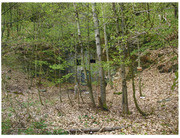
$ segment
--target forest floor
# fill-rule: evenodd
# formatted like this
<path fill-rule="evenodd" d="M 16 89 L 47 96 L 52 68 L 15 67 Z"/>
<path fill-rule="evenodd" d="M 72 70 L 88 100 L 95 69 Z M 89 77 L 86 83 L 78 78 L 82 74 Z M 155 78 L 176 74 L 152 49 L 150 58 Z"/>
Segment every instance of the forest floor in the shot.
<path fill-rule="evenodd" d="M 114 83 L 115 89 L 111 89 L 110 86 L 106 86 L 107 96 L 107 105 L 110 111 L 103 111 L 98 108 L 93 108 L 88 94 L 87 92 L 82 92 L 83 99 L 85 103 L 83 104 L 81 100 L 79 106 L 74 97 L 73 91 L 69 93 L 72 101 L 72 105 L 70 104 L 67 93 L 67 86 L 62 87 L 62 103 L 59 99 L 59 91 L 57 87 L 47 87 L 45 92 L 41 92 L 41 95 L 44 106 L 40 104 L 36 87 L 28 88 L 29 81 L 24 73 L 16 71 L 5 66 L 2 66 L 2 77 L 6 78 L 2 85 L 7 85 L 2 87 L 8 89 L 2 89 L 2 122 L 6 123 L 4 130 L 4 133 L 9 134 L 27 134 L 27 131 L 22 131 L 22 129 L 29 130 L 33 124 L 37 129 L 37 135 L 41 129 L 51 131 L 61 129 L 66 130 L 88 128 L 97 128 L 122 126 L 122 129 L 108 132 L 82 133 L 77 134 L 115 135 L 120 135 L 124 134 L 127 135 L 141 134 L 145 135 L 170 134 L 178 134 L 178 88 L 171 90 L 175 76 L 175 73 L 171 72 L 167 73 L 160 73 L 157 67 L 159 63 L 148 68 L 142 71 L 142 92 L 145 98 L 140 98 L 137 86 L 136 88 L 136 96 L 140 107 L 144 112 L 153 114 L 144 117 L 137 111 L 133 99 L 132 84 L 131 80 L 127 81 L 129 109 L 133 114 L 127 115 L 123 115 L 121 106 L 122 100 L 122 95 L 114 94 L 114 92 L 120 92 L 121 88 L 120 78 L 115 80 Z M 97 89 L 94 87 L 96 103 L 98 98 Z M 7 122 L 10 119 L 11 125 L 8 130 L 6 128 L 8 127 Z M 135 85 L 138 86 L 138 77 L 135 77 Z"/>

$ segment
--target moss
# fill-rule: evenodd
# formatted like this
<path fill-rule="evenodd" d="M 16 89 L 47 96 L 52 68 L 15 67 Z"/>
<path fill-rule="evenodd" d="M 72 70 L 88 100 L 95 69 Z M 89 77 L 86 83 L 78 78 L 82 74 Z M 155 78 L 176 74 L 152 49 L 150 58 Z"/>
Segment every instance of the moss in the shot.
<path fill-rule="evenodd" d="M 103 104 L 103 110 L 108 111 L 109 111 L 109 110 L 106 104 Z"/>
<path fill-rule="evenodd" d="M 114 92 L 114 94 L 119 95 L 123 94 L 121 93 L 123 92 Z"/>

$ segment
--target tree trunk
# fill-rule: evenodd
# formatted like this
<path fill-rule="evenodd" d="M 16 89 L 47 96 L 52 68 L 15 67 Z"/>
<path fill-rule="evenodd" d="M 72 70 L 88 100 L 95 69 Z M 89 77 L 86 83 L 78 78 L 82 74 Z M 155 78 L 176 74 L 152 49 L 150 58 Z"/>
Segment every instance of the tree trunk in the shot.
<path fill-rule="evenodd" d="M 123 44 L 124 42 L 123 43 L 124 31 L 125 33 L 124 28 L 125 28 L 124 24 L 123 11 L 123 5 L 121 2 L 120 6 L 122 15 L 121 19 L 121 23 L 122 37 L 122 43 L 120 47 L 120 41 L 118 38 L 119 51 L 122 51 L 120 57 L 122 62 L 121 66 L 121 70 L 122 84 L 122 112 L 126 114 L 129 114 L 128 101 L 127 86 L 126 81 L 125 62 L 125 44 Z M 116 22 L 117 38 L 120 34 L 119 23 L 119 18 L 116 11 L 115 3 L 113 3 L 113 10 L 116 18 Z"/>
<path fill-rule="evenodd" d="M 37 57 L 37 53 L 38 49 L 37 51 L 37 45 L 35 45 L 36 49 L 35 54 L 35 79 L 37 79 L 37 59 L 38 61 Z M 43 105 L 43 104 L 40 93 L 40 89 L 39 85 L 41 85 L 36 82 L 36 85 L 38 90 L 38 94 L 41 105 Z M 42 66 L 40 63 L 40 70 L 39 68 L 40 74 L 39 83 L 41 83 L 41 70 Z M 41 34 L 39 32 L 41 31 L 38 31 L 38 37 L 41 37 L 39 35 Z M 40 51 L 42 51 L 42 47 L 40 47 Z M 36 35 L 34 39 L 36 40 Z M 41 54 L 40 56 L 40 61 L 41 59 Z M 41 25 L 39 25 L 38 30 L 40 26 Z M 39 16 L 40 18 L 40 15 Z M 39 24 L 40 24 L 40 23 L 39 22 Z M 34 29 L 35 29 L 35 28 L 34 27 Z M 41 45 L 40 44 L 40 46 L 41 46 Z"/>
<path fill-rule="evenodd" d="M 39 88 L 41 87 L 42 83 L 42 63 L 40 63 L 39 73 L 40 75 L 39 74 L 39 79 L 38 92 L 39 97 L 41 104 L 42 105 L 43 105 L 42 98 L 41 97 Z M 42 51 L 42 46 L 40 43 L 40 53 Z M 40 31 L 41 33 L 41 31 L 40 29 L 38 35 L 41 39 Z M 42 61 L 42 55 L 40 54 L 40 61 Z M 41 27 L 40 24 L 39 22 L 39 27 Z M 40 14 L 39 17 L 40 19 Z"/>
<path fill-rule="evenodd" d="M 109 49 L 108 47 L 108 43 L 106 29 L 105 17 L 104 12 L 105 11 L 103 7 L 103 4 L 102 7 L 103 10 L 102 11 L 103 16 L 104 30 L 104 38 L 105 42 L 106 54 L 108 65 L 108 78 L 111 88 L 112 89 L 113 89 L 113 85 L 111 76 L 110 72 L 109 59 L 109 53 L 108 49 Z"/>
<path fill-rule="evenodd" d="M 59 86 L 58 84 L 59 90 L 59 98 L 60 102 L 64 102 L 62 100 L 62 96 L 61 85 L 61 81 L 59 81 Z M 59 80 L 61 77 L 61 69 L 59 69 L 58 78 Z M 61 29 L 59 33 L 58 32 L 59 36 L 59 42 L 60 40 L 60 32 L 62 32 L 63 32 L 62 27 L 62 23 L 61 25 Z M 60 52 L 61 54 L 61 47 L 60 45 L 58 53 L 59 57 L 61 56 Z M 59 61 L 59 65 L 61 65 L 61 59 L 59 59 L 58 63 Z M 63 34 L 64 33 L 62 33 L 62 34 Z"/>
<path fill-rule="evenodd" d="M 69 90 L 67 90 L 68 98 L 70 102 L 70 104 L 73 108 L 73 104 L 69 94 Z M 67 88 L 69 87 L 67 86 L 66 86 Z M 78 104 L 79 104 L 79 103 L 78 102 Z"/>
<path fill-rule="evenodd" d="M 92 3 L 92 9 L 94 21 L 95 33 L 96 47 L 97 51 L 97 55 L 99 66 L 99 72 L 100 82 L 101 98 L 101 102 L 99 102 L 103 104 L 101 105 L 100 103 L 101 108 L 105 110 L 107 110 L 106 99 L 105 83 L 104 76 L 104 71 L 102 65 L 102 54 L 100 40 L 100 36 L 99 25 L 98 18 L 96 12 L 96 3 Z"/>
<path fill-rule="evenodd" d="M 59 82 L 59 94 L 60 102 L 62 102 L 62 97 L 61 86 L 61 82 Z M 61 77 L 61 70 L 59 68 L 59 75 L 58 76 L 60 80 Z M 60 55 L 60 47 L 59 49 L 59 57 Z M 61 63 L 59 59 L 59 61 L 59 66 Z"/>
<path fill-rule="evenodd" d="M 17 22 L 19 19 L 19 7 L 17 5 Z M 19 28 L 18 23 L 16 23 L 16 30 L 18 34 Z"/>
<path fill-rule="evenodd" d="M 80 87 L 78 78 L 77 73 L 77 49 L 76 38 L 74 38 L 74 42 L 75 48 L 74 46 L 75 52 L 75 63 L 74 61 L 75 65 L 75 90 L 74 88 L 75 91 L 74 96 L 75 100 L 78 96 L 78 103 L 80 103 L 79 99 L 79 95 L 82 101 L 83 104 L 84 102 L 81 92 L 81 88 Z"/>
<path fill-rule="evenodd" d="M 150 22 L 150 6 L 148 2 L 147 5 L 147 14 L 148 18 L 147 18 Z"/>
<path fill-rule="evenodd" d="M 142 72 L 138 71 L 139 83 L 139 89 L 140 97 L 142 97 L 141 83 L 141 73 Z M 139 42 L 139 38 L 138 41 L 138 67 L 141 67 L 140 62 L 140 53 Z"/>
<path fill-rule="evenodd" d="M 4 16 L 3 20 L 2 33 L 1 39 L 2 38 L 3 38 L 5 30 L 6 24 L 5 26 L 6 21 Z"/>
<path fill-rule="evenodd" d="M 122 55 L 123 53 L 122 62 L 121 68 L 122 80 L 122 107 L 123 111 L 122 112 L 126 114 L 129 114 L 128 101 L 127 86 L 126 82 L 126 78 L 125 73 L 126 75 L 125 68 L 125 44 L 123 44 L 124 35 L 125 31 L 124 28 L 125 30 L 125 25 L 123 11 L 123 3 L 120 4 L 120 5 L 122 16 L 121 21 L 122 37 L 122 48 L 121 48 L 123 52 Z"/>
<path fill-rule="evenodd" d="M 10 27 L 12 30 L 12 8 L 10 8 Z M 11 3 L 9 3 L 9 7 L 11 7 Z"/>
<path fill-rule="evenodd" d="M 142 114 L 144 116 L 148 115 L 142 111 L 139 106 L 137 102 L 137 101 L 135 94 L 136 91 L 135 90 L 134 75 L 135 77 L 134 73 L 133 66 L 134 68 L 134 64 L 131 60 L 130 67 L 132 79 L 132 83 L 133 93 L 133 97 L 135 105 L 140 114 Z M 128 46 L 128 54 L 130 57 L 130 52 L 129 43 Z"/>
<path fill-rule="evenodd" d="M 87 82 L 88 87 L 91 101 L 92 101 L 93 107 L 96 107 L 93 94 L 92 89 L 92 85 L 89 81 L 89 79 L 87 75 L 87 71 L 85 65 L 84 53 L 84 49 L 81 38 L 81 34 L 79 20 L 79 16 L 78 12 L 76 8 L 76 4 L 74 2 L 74 7 L 76 15 L 76 20 L 77 24 L 78 34 L 79 43 L 81 47 L 81 57 L 82 63 L 84 70 L 85 77 Z"/>
<path fill-rule="evenodd" d="M 174 17 L 178 19 L 178 3 L 172 3 L 172 4 L 174 8 Z"/>
<path fill-rule="evenodd" d="M 6 24 L 7 32 L 7 38 L 9 38 L 10 34 L 10 28 L 8 23 Z"/>
<path fill-rule="evenodd" d="M 88 35 L 87 40 L 88 38 L 87 42 L 88 40 L 88 49 L 87 47 L 88 51 L 88 64 L 89 76 L 88 80 L 89 78 L 89 86 L 90 92 L 91 90 L 90 96 L 94 104 L 93 104 L 95 108 L 95 105 L 96 107 L 93 93 L 92 86 L 91 74 L 91 70 L 90 57 L 90 43 L 89 45 L 90 41 L 90 37 L 89 26 L 89 2 L 88 4 L 88 20 L 87 18 L 88 23 L 87 27 L 88 29 Z"/>
<path fill-rule="evenodd" d="M 142 72 L 138 71 L 139 85 L 139 91 L 140 97 L 142 97 L 142 93 L 141 84 L 141 73 Z M 140 67 L 141 66 L 140 61 L 140 51 L 139 42 L 139 38 L 137 38 L 138 40 L 137 44 L 138 46 L 138 67 Z M 136 20 L 134 18 L 135 26 L 138 26 L 136 24 Z M 149 10 L 149 4 L 147 4 L 148 8 L 148 12 Z M 145 33 L 144 36 L 143 35 L 144 38 L 144 42 L 145 40 Z M 133 6 L 133 11 L 134 9 L 134 4 Z M 146 21 L 145 23 L 145 28 L 146 26 Z M 150 16 L 149 13 L 147 14 Z M 148 19 L 149 18 L 151 17 L 148 17 Z M 149 20 L 150 20 L 151 19 L 149 19 Z"/>
<path fill-rule="evenodd" d="M 76 84 L 78 88 L 79 84 L 78 86 L 79 82 L 78 84 L 77 73 L 77 45 L 78 44 L 74 43 L 75 47 L 75 86 Z M 76 92 L 76 89 L 74 94 L 75 100 L 77 98 L 77 94 L 79 94 L 78 89 Z"/>

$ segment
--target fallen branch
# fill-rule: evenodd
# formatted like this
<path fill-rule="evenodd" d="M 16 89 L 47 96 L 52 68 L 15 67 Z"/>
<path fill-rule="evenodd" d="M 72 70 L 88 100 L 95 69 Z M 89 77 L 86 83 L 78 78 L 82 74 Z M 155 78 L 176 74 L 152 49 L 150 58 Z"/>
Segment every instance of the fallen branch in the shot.
<path fill-rule="evenodd" d="M 76 129 L 70 129 L 69 132 L 70 134 L 74 134 L 79 132 L 83 133 L 82 132 L 86 133 L 101 132 L 110 131 L 114 131 L 119 129 L 126 128 L 125 126 L 118 126 L 116 127 L 109 127 L 99 128 L 101 127 L 94 128 L 90 128 Z"/>

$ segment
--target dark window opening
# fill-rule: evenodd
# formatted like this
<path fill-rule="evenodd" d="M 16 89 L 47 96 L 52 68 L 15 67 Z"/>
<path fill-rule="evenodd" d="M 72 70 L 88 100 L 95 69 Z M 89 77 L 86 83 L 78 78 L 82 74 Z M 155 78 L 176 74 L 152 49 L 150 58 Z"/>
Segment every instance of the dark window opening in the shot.
<path fill-rule="evenodd" d="M 79 59 L 76 60 L 77 65 L 81 65 L 81 60 Z"/>
<path fill-rule="evenodd" d="M 96 63 L 95 59 L 90 59 L 90 63 Z"/>

